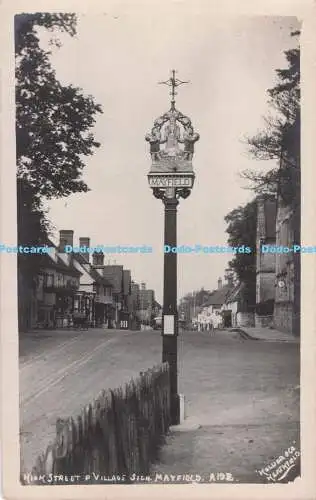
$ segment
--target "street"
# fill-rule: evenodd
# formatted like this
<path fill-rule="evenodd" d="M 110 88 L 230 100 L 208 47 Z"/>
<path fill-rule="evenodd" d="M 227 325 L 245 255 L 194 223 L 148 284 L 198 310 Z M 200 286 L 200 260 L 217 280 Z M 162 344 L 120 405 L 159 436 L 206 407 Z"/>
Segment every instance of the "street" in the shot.
<path fill-rule="evenodd" d="M 198 430 L 187 432 L 172 432 L 161 454 L 161 461 L 153 467 L 155 471 L 171 474 L 222 472 L 232 473 L 235 480 L 252 482 L 259 476 L 255 472 L 280 455 L 294 443 L 299 451 L 299 344 L 243 340 L 237 333 L 225 330 L 219 331 L 212 337 L 206 332 L 182 332 L 178 338 L 179 364 L 179 392 L 185 395 L 187 417 L 195 419 L 202 426 Z M 55 435 L 55 419 L 77 415 L 82 407 L 95 398 L 102 389 L 118 387 L 134 376 L 160 362 L 162 340 L 159 331 L 127 331 L 91 329 L 87 331 L 50 331 L 22 334 L 20 341 L 20 404 L 21 464 L 22 472 L 30 472 L 38 454 L 44 451 Z"/>

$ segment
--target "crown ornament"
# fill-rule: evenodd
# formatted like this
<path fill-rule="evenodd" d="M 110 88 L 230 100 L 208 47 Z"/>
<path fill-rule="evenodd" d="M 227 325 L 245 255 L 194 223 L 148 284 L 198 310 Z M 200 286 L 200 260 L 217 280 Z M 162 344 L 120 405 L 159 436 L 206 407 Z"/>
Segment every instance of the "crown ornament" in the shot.
<path fill-rule="evenodd" d="M 175 89 L 180 85 L 188 83 L 175 78 L 175 70 L 172 70 L 172 75 L 170 79 L 164 82 L 159 82 L 171 87 L 170 95 L 172 96 L 170 110 L 156 119 L 150 133 L 145 136 L 146 141 L 150 143 L 151 165 L 150 173 L 193 173 L 192 159 L 194 154 L 194 143 L 199 140 L 199 134 L 195 132 L 190 119 L 175 108 L 175 97 L 176 93 Z"/>

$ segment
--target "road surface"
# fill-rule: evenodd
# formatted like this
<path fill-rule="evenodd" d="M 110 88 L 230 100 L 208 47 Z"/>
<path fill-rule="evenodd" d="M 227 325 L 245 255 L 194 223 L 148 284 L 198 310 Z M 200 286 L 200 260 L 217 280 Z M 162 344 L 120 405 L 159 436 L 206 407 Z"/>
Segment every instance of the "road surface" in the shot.
<path fill-rule="evenodd" d="M 178 472 L 196 469 L 208 471 L 215 464 L 220 473 L 224 469 L 234 470 L 234 474 L 241 478 L 255 477 L 254 470 L 295 441 L 299 448 L 298 437 L 299 406 L 298 402 L 299 366 L 299 345 L 242 340 L 236 332 L 220 331 L 212 338 L 205 332 L 185 332 L 179 336 L 179 392 L 185 395 L 187 416 L 197 418 L 202 427 L 197 433 L 187 433 L 172 435 L 162 453 L 161 462 L 155 466 L 158 471 Z M 104 389 L 117 387 L 130 379 L 161 361 L 161 337 L 159 331 L 144 331 L 140 332 L 92 329 L 87 331 L 57 331 L 22 334 L 20 341 L 20 414 L 21 466 L 22 472 L 30 472 L 38 456 L 55 437 L 55 419 L 75 416 Z"/>

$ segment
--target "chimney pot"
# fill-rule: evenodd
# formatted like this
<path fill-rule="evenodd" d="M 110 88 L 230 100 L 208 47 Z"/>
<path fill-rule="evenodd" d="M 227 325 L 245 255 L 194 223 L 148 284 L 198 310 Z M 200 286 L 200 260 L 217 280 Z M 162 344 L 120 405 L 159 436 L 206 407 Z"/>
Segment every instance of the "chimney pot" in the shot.
<path fill-rule="evenodd" d="M 88 263 L 90 259 L 90 254 L 88 250 L 90 247 L 90 238 L 88 237 L 80 237 L 79 240 L 79 246 L 82 247 L 87 247 L 87 251 L 83 252 L 79 252 L 81 253 L 81 256 L 82 254 Z"/>
<path fill-rule="evenodd" d="M 103 252 L 94 252 L 92 256 L 93 262 L 93 266 L 104 266 L 104 256 Z"/>
<path fill-rule="evenodd" d="M 72 230 L 60 230 L 59 233 L 59 252 L 64 253 L 65 251 L 65 246 L 68 245 L 72 247 L 73 247 L 73 239 L 74 231 Z"/>

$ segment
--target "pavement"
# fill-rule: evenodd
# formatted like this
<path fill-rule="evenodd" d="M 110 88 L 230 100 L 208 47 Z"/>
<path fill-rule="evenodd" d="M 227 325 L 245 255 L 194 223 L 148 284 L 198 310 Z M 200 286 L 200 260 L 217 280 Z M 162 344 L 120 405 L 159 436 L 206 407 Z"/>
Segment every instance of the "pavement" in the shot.
<path fill-rule="evenodd" d="M 299 337 L 268 327 L 237 327 L 239 328 L 233 329 L 246 337 L 248 336 L 250 339 L 266 341 L 271 342 L 286 342 L 295 343 L 299 344 Z"/>
<path fill-rule="evenodd" d="M 177 482 L 185 482 L 198 479 L 203 482 L 219 482 L 264 483 L 293 480 L 299 474 L 300 462 L 298 456 L 300 452 L 299 419 L 299 347 L 297 343 L 264 342 L 243 338 L 237 331 L 216 331 L 215 337 L 210 337 L 207 332 L 198 333 L 199 337 L 185 333 L 180 342 L 180 393 L 185 394 L 187 419 L 179 426 L 174 426 L 168 436 L 160 457 L 160 461 L 153 466 L 153 472 L 162 480 L 178 477 Z M 276 460 L 281 465 L 285 464 L 287 455 L 295 456 L 294 465 L 284 465 L 282 474 L 277 469 Z"/>
<path fill-rule="evenodd" d="M 182 332 L 178 340 L 179 393 L 184 394 L 187 417 L 182 425 L 171 429 L 161 450 L 158 462 L 152 466 L 152 476 L 156 482 L 184 482 L 198 480 L 209 482 L 224 482 L 231 481 L 247 483 L 289 480 L 299 474 L 299 345 L 295 343 L 253 341 L 232 330 L 221 330 L 211 336 L 206 332 Z M 102 389 L 114 388 L 161 361 L 161 331 L 126 331 L 93 329 L 86 331 L 56 331 L 22 334 L 20 340 L 20 418 L 21 464 L 23 473 L 30 471 L 38 454 L 43 451 L 54 436 L 56 419 L 77 415 L 82 407 L 95 398 Z M 275 463 L 296 456 L 294 466 L 272 479 Z"/>

